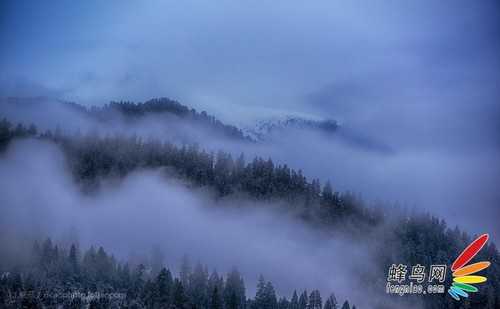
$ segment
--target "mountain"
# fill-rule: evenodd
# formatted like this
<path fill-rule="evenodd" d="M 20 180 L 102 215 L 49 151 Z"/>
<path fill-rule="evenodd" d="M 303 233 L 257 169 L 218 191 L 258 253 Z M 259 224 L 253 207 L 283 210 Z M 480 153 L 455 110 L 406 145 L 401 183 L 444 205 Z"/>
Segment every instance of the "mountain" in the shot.
<path fill-rule="evenodd" d="M 247 136 L 258 142 L 265 142 L 281 134 L 294 134 L 298 131 L 307 131 L 320 134 L 327 140 L 339 142 L 350 147 L 366 151 L 375 152 L 383 154 L 391 154 L 396 151 L 389 145 L 377 139 L 355 129 L 340 125 L 336 120 L 328 119 L 310 119 L 293 116 L 287 116 L 285 117 L 258 121 L 255 126 L 243 129 L 243 133 Z"/>
<path fill-rule="evenodd" d="M 306 178 L 301 171 L 258 157 L 246 163 L 243 154 L 235 161 L 228 152 L 219 151 L 215 156 L 194 145 L 177 146 L 169 143 L 118 136 L 101 137 L 90 134 L 84 135 L 67 132 L 38 132 L 35 127 L 26 127 L 21 124 L 14 125 L 3 119 L 0 123 L 0 155 L 12 140 L 28 138 L 38 139 L 60 147 L 76 184 L 80 184 L 87 194 L 98 193 L 101 181 L 120 179 L 143 168 L 164 171 L 167 176 L 184 182 L 188 187 L 212 190 L 214 196 L 207 196 L 207 200 L 223 207 L 228 206 L 236 210 L 240 207 L 265 209 L 270 206 L 269 202 L 276 203 L 273 211 L 284 216 L 291 216 L 297 222 L 301 222 L 325 236 L 344 235 L 359 245 L 369 243 L 370 263 L 373 267 L 367 272 L 359 274 L 368 290 L 374 290 L 381 298 L 374 300 L 374 308 L 388 308 L 387 303 L 395 299 L 386 294 L 386 272 L 392 264 L 413 265 L 427 261 L 437 265 L 448 265 L 471 240 L 470 236 L 457 228 L 449 228 L 445 221 L 429 214 L 408 211 L 397 207 L 372 205 L 353 193 L 334 191 L 329 181 L 322 186 L 318 180 Z M 499 254 L 494 242 L 486 246 L 478 257 L 485 261 L 492 261 L 492 266 L 488 271 L 488 280 L 474 296 L 474 302 L 481 308 L 497 308 L 500 300 L 497 294 L 490 292 L 497 290 L 500 273 L 498 266 Z M 419 298 L 423 308 L 458 308 L 449 296 L 444 294 Z M 63 278 L 67 282 L 65 268 L 55 268 L 48 277 L 42 277 L 42 283 L 53 282 L 51 278 Z M 0 281 L 0 293 L 6 295 L 21 284 L 14 282 Z M 399 306 L 390 308 L 408 308 L 408 303 L 417 299 L 411 298 Z M 452 284 L 449 276 L 443 284 L 447 286 Z M 79 279 L 75 280 L 84 287 L 87 282 Z M 54 268 L 43 265 L 43 270 Z M 236 203 L 223 203 L 226 201 L 239 201 Z M 25 267 L 23 275 L 30 269 Z M 90 284 L 95 284 L 92 277 Z"/>
<path fill-rule="evenodd" d="M 76 103 L 42 97 L 24 98 L 12 97 L 0 99 L 0 117 L 23 123 L 33 123 L 42 128 L 53 129 L 57 125 L 62 127 L 75 126 L 84 126 L 73 129 L 95 128 L 93 124 L 87 126 L 79 121 L 73 121 L 74 115 L 83 116 L 78 118 L 90 119 L 94 123 L 101 125 L 123 122 L 127 125 L 148 122 L 150 117 L 161 123 L 170 134 L 176 132 L 175 137 L 169 135 L 168 137 L 190 143 L 204 141 L 206 135 L 237 141 L 263 143 L 279 137 L 283 134 L 296 134 L 297 131 L 319 133 L 325 138 L 325 142 L 339 142 L 356 149 L 384 154 L 390 154 L 395 151 L 388 145 L 364 133 L 340 124 L 334 119 L 310 119 L 302 117 L 292 116 L 262 120 L 258 121 L 254 126 L 241 129 L 235 126 L 226 124 L 204 111 L 199 112 L 194 109 L 168 98 L 158 98 L 138 103 L 127 101 L 111 102 L 102 106 L 95 106 L 89 107 Z"/>
<path fill-rule="evenodd" d="M 285 131 L 290 129 L 313 130 L 330 134 L 336 132 L 338 125 L 336 121 L 328 119 L 324 120 L 315 120 L 291 116 L 287 116 L 282 119 L 277 118 L 269 120 L 264 120 L 258 121 L 254 127 L 244 129 L 243 132 L 252 138 L 257 141 L 265 141 L 272 134 Z"/>
<path fill-rule="evenodd" d="M 259 157 L 245 161 L 244 153 L 235 160 L 230 153 L 221 150 L 216 154 L 201 149 L 196 145 L 178 145 L 151 139 L 131 138 L 125 135 L 104 136 L 76 133 L 63 127 L 55 132 L 39 130 L 34 126 L 12 123 L 7 120 L 0 120 L 0 158 L 12 140 L 29 138 L 41 140 L 60 148 L 75 184 L 82 188 L 82 193 L 92 196 L 111 182 L 116 182 L 137 171 L 148 169 L 164 171 L 166 176 L 186 184 L 187 188 L 207 190 L 214 195 L 207 195 L 206 201 L 222 207 L 228 206 L 234 209 L 252 208 L 267 209 L 274 204 L 272 211 L 284 216 L 290 216 L 295 222 L 302 223 L 325 236 L 344 235 L 358 245 L 369 242 L 371 271 L 360 273 L 367 290 L 373 290 L 380 297 L 375 308 L 388 308 L 384 302 L 393 300 L 390 295 L 386 295 L 386 272 L 392 264 L 413 265 L 427 261 L 440 265 L 448 265 L 470 241 L 471 237 L 457 228 L 449 228 L 443 219 L 416 212 L 411 212 L 389 205 L 378 205 L 365 201 L 355 193 L 335 191 L 329 182 L 322 184 L 316 179 L 308 179 L 300 170 Z M 174 116 L 180 119 L 196 119 L 203 114 L 169 101 L 154 101 L 141 104 L 129 103 L 112 103 L 103 107 L 89 108 L 68 104 L 74 111 L 107 122 L 106 117 L 120 115 L 132 122 L 149 114 Z M 480 258 L 493 264 L 488 273 L 488 280 L 474 296 L 474 301 L 480 308 L 497 308 L 500 301 L 498 295 L 490 292 L 497 290 L 500 273 L 498 266 L 499 254 L 492 242 L 481 253 Z M 289 120 L 261 126 L 269 131 L 299 129 L 319 130 L 334 138 L 341 136 L 342 128 L 338 126 L 330 132 L 322 122 L 287 119 Z M 418 299 L 424 308 L 458 308 L 448 296 L 442 294 Z M 42 283 L 52 282 L 51 278 L 60 277 L 67 281 L 65 268 L 54 268 L 49 277 L 42 277 Z M 16 282 L 0 281 L 0 293 L 7 294 L 23 284 Z M 74 281 L 83 286 L 88 283 L 78 277 Z M 448 286 L 452 283 L 449 277 L 444 284 Z M 34 164 L 23 159 L 22 164 Z M 409 307 L 406 302 L 398 308 Z M 43 264 L 44 270 L 53 268 Z M 95 284 L 93 277 L 89 284 Z M 25 268 L 23 275 L 30 269 Z"/>

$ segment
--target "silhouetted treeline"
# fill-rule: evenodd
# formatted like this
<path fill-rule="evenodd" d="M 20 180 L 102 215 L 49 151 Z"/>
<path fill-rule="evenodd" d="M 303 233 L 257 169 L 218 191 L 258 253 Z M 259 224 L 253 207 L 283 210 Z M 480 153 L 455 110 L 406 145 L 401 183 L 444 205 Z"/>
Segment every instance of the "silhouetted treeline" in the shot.
<path fill-rule="evenodd" d="M 14 127 L 5 119 L 0 124 L 0 149 L 4 148 L 10 139 L 17 137 L 36 137 L 54 142 L 62 146 L 75 180 L 85 188 L 91 190 L 97 186 L 101 178 L 110 177 L 122 177 L 139 168 L 150 168 L 167 167 L 174 171 L 178 176 L 188 180 L 194 185 L 213 187 L 219 198 L 235 194 L 244 194 L 251 198 L 284 201 L 302 218 L 326 225 L 341 223 L 346 217 L 358 224 L 375 225 L 383 218 L 379 210 L 362 206 L 364 202 L 351 192 L 342 193 L 334 191 L 329 182 L 322 186 L 317 178 L 310 181 L 303 175 L 301 170 L 295 170 L 285 165 L 277 165 L 270 159 L 255 158 L 247 164 L 243 154 L 234 160 L 231 154 L 221 151 L 215 154 L 201 149 L 195 144 L 180 146 L 167 142 L 161 142 L 157 140 L 145 140 L 136 136 L 100 136 L 92 134 L 65 134 L 59 129 L 38 134 L 36 129 L 33 125 L 27 128 L 20 124 Z"/>
<path fill-rule="evenodd" d="M 193 120 L 195 124 L 203 125 L 215 132 L 229 138 L 251 141 L 243 134 L 241 130 L 234 126 L 225 124 L 213 116 L 209 115 L 204 111 L 198 112 L 194 109 L 181 104 L 177 101 L 166 98 L 159 98 L 157 99 L 152 99 L 143 103 L 137 103 L 124 101 L 118 102 L 112 102 L 101 107 L 93 106 L 90 108 L 74 103 L 65 102 L 66 106 L 72 107 L 74 109 L 101 121 L 108 121 L 116 117 L 117 113 L 123 116 L 127 119 L 134 119 L 149 115 L 156 115 L 167 114 L 176 116 L 185 120 Z"/>
<path fill-rule="evenodd" d="M 76 103 L 56 100 L 60 107 L 74 112 L 78 114 L 82 117 L 86 117 L 100 122 L 105 123 L 115 120 L 123 120 L 133 122 L 140 119 L 145 116 L 166 116 L 157 119 L 166 123 L 175 122 L 176 119 L 180 120 L 201 130 L 206 131 L 215 136 L 251 143 L 252 139 L 244 134 L 239 128 L 231 125 L 225 124 L 213 116 L 208 114 L 204 111 L 199 112 L 194 109 L 181 104 L 177 101 L 166 98 L 155 98 L 142 103 L 137 103 L 125 101 L 113 102 L 100 106 L 87 107 Z M 3 103 L 7 106 L 28 110 L 33 108 L 42 110 L 50 107 L 54 105 L 54 100 L 42 97 L 27 98 L 11 97 L 0 99 L 0 108 Z"/>
<path fill-rule="evenodd" d="M 178 278 L 171 271 L 160 264 L 151 265 L 143 264 L 132 265 L 118 261 L 101 247 L 97 248 L 91 247 L 83 253 L 78 245 L 73 244 L 68 248 L 61 247 L 52 243 L 49 238 L 41 243 L 35 242 L 31 254 L 30 262 L 26 265 L 20 265 L 14 271 L 0 273 L 0 308 L 54 308 L 58 305 L 68 308 L 82 308 L 89 303 L 91 308 L 116 308 L 237 309 L 336 309 L 338 305 L 333 293 L 325 300 L 324 307 L 319 290 L 313 290 L 309 295 L 306 290 L 299 296 L 295 291 L 290 299 L 278 296 L 271 282 L 265 281 L 263 276 L 259 277 L 255 298 L 247 298 L 244 279 L 235 267 L 223 277 L 214 270 L 210 274 L 207 267 L 198 262 L 193 268 L 188 258 L 183 257 Z M 97 293 L 101 293 L 94 299 L 86 298 Z"/>

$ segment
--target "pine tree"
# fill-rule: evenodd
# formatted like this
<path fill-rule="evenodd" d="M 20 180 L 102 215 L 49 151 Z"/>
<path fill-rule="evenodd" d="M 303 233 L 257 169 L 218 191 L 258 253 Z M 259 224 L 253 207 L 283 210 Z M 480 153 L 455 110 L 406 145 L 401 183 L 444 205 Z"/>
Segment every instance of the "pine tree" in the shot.
<path fill-rule="evenodd" d="M 193 305 L 194 305 L 198 308 L 204 307 L 208 300 L 208 275 L 205 270 L 201 263 L 197 263 L 193 272 L 190 279 L 190 287 L 188 293 L 190 299 Z"/>
<path fill-rule="evenodd" d="M 235 267 L 227 275 L 226 283 L 224 289 L 224 301 L 227 307 L 231 309 L 236 309 L 243 308 L 246 300 L 245 292 L 245 288 L 243 280 L 239 272 Z"/>
<path fill-rule="evenodd" d="M 271 282 L 268 281 L 266 284 L 265 288 L 266 302 L 266 307 L 264 308 L 271 309 L 276 309 L 277 307 L 277 299 L 275 291 L 273 286 Z"/>
<path fill-rule="evenodd" d="M 332 293 L 325 302 L 324 309 L 337 309 L 338 303 L 334 294 Z"/>
<path fill-rule="evenodd" d="M 296 290 L 294 290 L 290 303 L 290 309 L 299 309 L 299 305 L 298 296 Z M 329 309 L 331 309 L 330 307 Z"/>
<path fill-rule="evenodd" d="M 185 290 L 180 280 L 176 278 L 174 281 L 172 295 L 172 304 L 174 308 L 178 309 L 182 309 L 187 308 L 187 304 L 188 300 L 185 293 Z"/>
<path fill-rule="evenodd" d="M 131 285 L 131 277 L 130 268 L 128 263 L 125 263 L 121 269 L 122 270 L 118 269 L 118 277 L 119 285 L 122 289 L 126 289 L 130 287 Z"/>
<path fill-rule="evenodd" d="M 290 307 L 290 302 L 284 297 L 282 297 L 278 302 L 278 307 L 276 308 L 281 309 L 289 309 Z"/>
<path fill-rule="evenodd" d="M 209 309 L 222 309 L 222 297 L 217 286 L 216 285 L 213 289 L 212 293 L 211 293 L 209 305 Z"/>
<path fill-rule="evenodd" d="M 95 263 L 95 267 L 97 274 L 97 280 L 104 283 L 105 282 L 109 282 L 111 279 L 112 266 L 111 257 L 108 257 L 108 256 L 103 247 L 101 246 L 98 250 L 96 256 Z"/>
<path fill-rule="evenodd" d="M 173 281 L 170 271 L 165 268 L 162 268 L 159 273 L 156 279 L 155 286 L 156 292 L 155 303 L 161 308 L 167 308 L 170 304 L 170 298 Z"/>
<path fill-rule="evenodd" d="M 308 303 L 309 302 L 308 297 L 307 291 L 304 291 L 301 295 L 299 299 L 299 309 L 307 309 Z"/>
<path fill-rule="evenodd" d="M 141 292 L 141 298 L 147 307 L 152 308 L 155 306 L 156 299 L 158 298 L 157 291 L 155 287 L 155 285 L 151 280 L 147 280 L 145 283 Z"/>
<path fill-rule="evenodd" d="M 132 278 L 131 279 L 132 283 L 127 292 L 127 293 L 130 297 L 131 298 L 137 298 L 140 292 L 144 285 L 145 281 L 144 279 L 145 267 L 143 264 L 139 264 L 135 269 L 133 272 Z"/>
<path fill-rule="evenodd" d="M 321 293 L 317 290 L 313 290 L 310 295 L 309 298 L 309 300 L 308 309 L 322 309 L 322 300 L 320 294 Z"/>
<path fill-rule="evenodd" d="M 330 203 L 332 201 L 333 197 L 333 190 L 330 181 L 327 181 L 323 188 L 322 195 L 322 202 L 326 204 Z"/>
<path fill-rule="evenodd" d="M 48 272 L 51 266 L 51 265 L 54 261 L 54 248 L 52 242 L 50 238 L 49 238 L 44 241 L 42 248 L 41 257 L 41 265 L 43 269 L 46 273 Z"/>
<path fill-rule="evenodd" d="M 266 284 L 263 275 L 260 275 L 258 281 L 256 294 L 254 299 L 254 303 L 255 309 L 262 309 L 267 308 L 266 305 L 267 300 L 266 293 Z"/>
<path fill-rule="evenodd" d="M 68 260 L 70 267 L 71 272 L 73 275 L 73 276 L 77 277 L 79 273 L 79 265 L 77 248 L 75 244 L 72 244 L 70 250 L 68 258 Z"/>

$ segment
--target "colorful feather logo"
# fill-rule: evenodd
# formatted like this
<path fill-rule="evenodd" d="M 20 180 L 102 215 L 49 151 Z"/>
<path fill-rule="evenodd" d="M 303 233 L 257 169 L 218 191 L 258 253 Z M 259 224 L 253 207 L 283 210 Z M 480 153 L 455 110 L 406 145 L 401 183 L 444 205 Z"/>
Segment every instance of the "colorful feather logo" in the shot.
<path fill-rule="evenodd" d="M 460 300 L 460 296 L 465 298 L 469 296 L 469 293 L 473 293 L 479 290 L 471 284 L 480 283 L 487 281 L 487 277 L 476 275 L 472 275 L 489 267 L 491 263 L 486 261 L 483 261 L 467 265 L 466 264 L 471 261 L 484 246 L 489 238 L 489 234 L 483 234 L 471 243 L 457 258 L 452 264 L 451 269 L 453 272 L 453 285 L 448 289 L 448 293 L 456 300 Z"/>

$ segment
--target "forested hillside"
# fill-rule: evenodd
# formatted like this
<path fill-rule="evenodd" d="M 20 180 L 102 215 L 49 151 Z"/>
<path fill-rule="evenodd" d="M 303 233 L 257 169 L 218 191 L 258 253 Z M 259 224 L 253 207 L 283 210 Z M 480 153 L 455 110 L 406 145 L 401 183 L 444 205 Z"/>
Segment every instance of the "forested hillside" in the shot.
<path fill-rule="evenodd" d="M 356 241 L 370 243 L 374 248 L 377 268 L 371 273 L 360 274 L 368 288 L 384 290 L 386 271 L 391 264 L 398 263 L 414 264 L 421 263 L 450 265 L 459 252 L 471 241 L 471 237 L 457 228 L 450 229 L 443 220 L 430 215 L 387 206 L 368 205 L 353 193 L 333 191 L 331 183 L 322 184 L 316 179 L 308 180 L 301 172 L 285 165 L 275 165 L 271 159 L 254 158 L 246 162 L 243 154 L 235 159 L 229 154 L 221 151 L 216 154 L 207 152 L 195 145 L 177 146 L 171 143 L 154 140 L 144 140 L 136 136 L 101 136 L 94 134 L 72 134 L 61 130 L 38 132 L 35 126 L 13 125 L 5 119 L 0 122 L 0 149 L 5 150 L 12 139 L 35 138 L 60 145 L 66 157 L 66 162 L 81 190 L 90 194 L 98 190 L 100 181 L 108 178 L 119 179 L 137 169 L 147 169 L 166 168 L 165 173 L 185 181 L 190 186 L 211 188 L 219 200 L 237 196 L 256 200 L 279 201 L 284 215 L 289 215 L 299 218 L 310 226 L 327 233 L 347 233 Z M 480 254 L 481 259 L 490 261 L 492 265 L 487 271 L 488 280 L 474 296 L 474 304 L 486 308 L 498 308 L 500 297 L 495 292 L 500 281 L 499 255 L 494 243 L 489 243 Z M 424 303 L 427 308 L 467 308 L 469 301 L 459 303 L 444 295 L 415 300 Z M 160 278 L 151 278 L 151 282 L 135 288 L 136 293 L 132 299 L 136 299 L 139 291 L 145 292 L 167 273 L 162 272 Z M 111 270 L 112 276 L 118 276 L 120 266 L 110 259 Z M 279 308 L 290 308 L 286 300 L 278 301 Z M 124 288 L 123 282 L 113 281 L 112 286 Z M 177 290 L 189 288 L 177 281 Z M 53 276 L 67 276 L 57 269 Z M 156 302 L 143 295 L 142 302 Z M 17 286 L 12 281 L 8 281 L 9 290 Z M 220 306 L 215 295 L 214 308 Z M 381 309 L 385 301 L 377 300 Z M 248 304 L 260 301 L 258 296 Z M 96 255 L 106 256 L 101 249 Z M 278 308 L 273 305 L 262 307 L 256 308 Z M 42 277 L 42 283 L 49 279 Z M 79 284 L 90 284 L 86 281 Z"/>
<path fill-rule="evenodd" d="M 138 122 L 151 120 L 146 117 L 155 117 L 155 121 L 162 123 L 170 130 L 180 130 L 188 128 L 204 131 L 218 137 L 236 141 L 247 142 L 252 142 L 251 138 L 244 135 L 241 130 L 234 126 L 222 123 L 221 121 L 204 111 L 200 112 L 188 107 L 168 98 L 160 98 L 154 99 L 141 103 L 136 103 L 124 101 L 114 102 L 100 106 L 87 107 L 76 103 L 51 99 L 42 97 L 28 98 L 11 97 L 7 98 L 0 98 L 0 106 L 4 110 L 8 110 L 17 115 L 25 113 L 29 114 L 34 112 L 38 115 L 44 115 L 46 110 L 63 115 L 60 121 L 64 123 L 69 120 L 63 117 L 70 117 L 80 119 L 86 119 L 94 121 L 98 124 L 114 126 L 118 123 L 122 123 L 125 125 L 132 126 Z M 181 128 L 177 127 L 180 124 L 185 125 Z"/>

